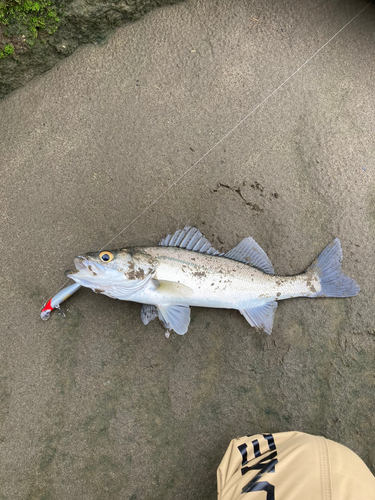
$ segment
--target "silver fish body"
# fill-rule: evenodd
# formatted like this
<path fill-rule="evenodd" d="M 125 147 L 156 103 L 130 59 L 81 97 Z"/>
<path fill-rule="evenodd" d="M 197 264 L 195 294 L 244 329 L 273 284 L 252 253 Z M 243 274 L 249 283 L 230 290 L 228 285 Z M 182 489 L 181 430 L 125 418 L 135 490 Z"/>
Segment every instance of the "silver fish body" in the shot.
<path fill-rule="evenodd" d="M 244 309 L 260 301 L 269 300 L 280 300 L 295 297 L 312 295 L 320 290 L 320 284 L 317 276 L 308 280 L 305 275 L 283 277 L 266 274 L 256 268 L 243 263 L 220 256 L 197 254 L 187 250 L 169 247 L 150 247 L 142 250 L 154 258 L 157 263 L 153 279 L 157 281 L 158 287 L 151 281 L 143 288 L 136 292 L 130 300 L 146 304 L 182 304 L 191 306 L 232 309 Z"/>
<path fill-rule="evenodd" d="M 265 253 L 252 238 L 247 238 L 225 255 L 215 250 L 198 230 L 189 226 L 163 239 L 158 247 L 131 248 L 83 255 L 74 260 L 76 269 L 66 275 L 81 285 L 113 298 L 142 303 L 141 318 L 145 324 L 157 317 L 161 319 L 167 329 L 182 334 L 186 333 L 190 320 L 190 306 L 235 309 L 239 310 L 253 327 L 271 333 L 277 301 L 295 297 L 316 297 L 323 296 L 346 297 L 355 295 L 360 291 L 355 281 L 341 273 L 342 252 L 339 240 L 334 240 L 305 272 L 296 276 L 275 276 L 272 265 Z"/>

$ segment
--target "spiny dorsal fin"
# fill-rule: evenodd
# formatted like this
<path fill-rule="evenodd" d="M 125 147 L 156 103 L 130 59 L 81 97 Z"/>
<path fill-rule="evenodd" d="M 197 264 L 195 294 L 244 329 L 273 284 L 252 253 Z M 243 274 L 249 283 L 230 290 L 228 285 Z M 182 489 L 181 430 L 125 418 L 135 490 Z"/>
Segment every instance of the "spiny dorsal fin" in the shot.
<path fill-rule="evenodd" d="M 268 274 L 274 274 L 273 266 L 270 260 L 262 248 L 257 244 L 253 238 L 249 237 L 242 240 L 239 244 L 223 256 L 255 267 Z"/>
<path fill-rule="evenodd" d="M 172 235 L 169 234 L 164 238 L 160 241 L 159 246 L 166 246 L 177 247 L 197 252 L 204 253 L 210 255 L 223 255 L 213 247 L 197 228 L 188 226 L 184 226 L 186 227 L 182 230 L 178 230 Z"/>

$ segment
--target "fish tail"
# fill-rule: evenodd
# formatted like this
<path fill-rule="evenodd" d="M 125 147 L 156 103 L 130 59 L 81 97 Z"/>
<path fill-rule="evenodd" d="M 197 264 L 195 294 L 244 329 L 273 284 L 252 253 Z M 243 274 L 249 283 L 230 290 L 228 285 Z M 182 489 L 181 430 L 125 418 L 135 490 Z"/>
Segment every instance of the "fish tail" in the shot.
<path fill-rule="evenodd" d="M 356 295 L 360 292 L 360 288 L 356 282 L 351 278 L 345 275 L 341 270 L 342 252 L 341 244 L 339 239 L 336 239 L 325 248 L 313 263 L 307 270 L 307 272 L 312 271 L 313 273 L 318 275 L 321 287 L 321 290 L 310 297 L 317 297 L 321 296 L 328 297 L 351 297 Z"/>

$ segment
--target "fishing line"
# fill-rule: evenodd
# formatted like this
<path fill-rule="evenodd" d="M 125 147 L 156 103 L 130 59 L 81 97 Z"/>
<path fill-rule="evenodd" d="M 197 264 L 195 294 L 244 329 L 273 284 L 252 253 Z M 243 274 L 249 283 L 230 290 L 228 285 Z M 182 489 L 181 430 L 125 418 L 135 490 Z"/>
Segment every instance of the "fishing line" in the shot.
<path fill-rule="evenodd" d="M 333 36 L 308 59 L 281 84 L 274 90 L 260 103 L 254 108 L 243 118 L 226 134 L 199 159 L 192 165 L 175 181 L 166 189 L 148 206 L 139 214 L 123 229 L 119 233 L 106 243 L 102 250 L 124 232 L 148 210 L 155 204 L 183 178 L 187 174 L 207 156 L 220 144 L 233 132 L 248 118 L 256 111 L 286 84 L 294 76 L 315 57 L 319 54 L 321 50 L 325 47 L 342 31 L 364 11 L 370 4 L 367 4 L 362 10 L 347 23 Z"/>
<path fill-rule="evenodd" d="M 184 177 L 193 169 L 233 132 L 246 120 L 265 103 L 275 94 L 291 79 L 309 63 L 313 59 L 335 38 L 365 10 L 369 7 L 370 4 L 368 4 L 348 22 L 334 35 L 325 43 L 309 58 L 261 102 L 255 107 L 244 117 L 228 132 L 201 157 L 182 174 L 166 189 L 149 205 L 141 212 L 126 226 L 100 249 L 101 251 L 128 229 L 132 225 L 147 211 L 154 205 L 168 192 Z M 52 296 L 52 297 L 66 285 L 71 280 L 66 280 L 66 281 Z"/>

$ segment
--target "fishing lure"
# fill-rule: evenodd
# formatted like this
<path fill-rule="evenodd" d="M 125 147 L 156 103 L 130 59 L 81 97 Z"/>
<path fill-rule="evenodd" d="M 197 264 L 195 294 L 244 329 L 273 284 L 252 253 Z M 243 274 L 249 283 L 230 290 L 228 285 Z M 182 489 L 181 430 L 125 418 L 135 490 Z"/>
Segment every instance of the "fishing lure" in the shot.
<path fill-rule="evenodd" d="M 77 291 L 82 285 L 75 283 L 64 288 L 57 293 L 45 304 L 41 310 L 40 317 L 44 320 L 48 320 L 51 312 L 55 309 L 60 309 L 60 305 Z"/>

